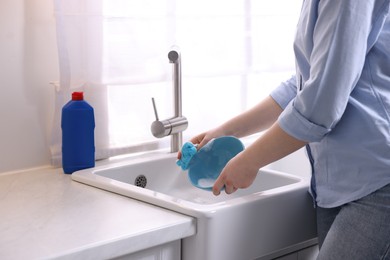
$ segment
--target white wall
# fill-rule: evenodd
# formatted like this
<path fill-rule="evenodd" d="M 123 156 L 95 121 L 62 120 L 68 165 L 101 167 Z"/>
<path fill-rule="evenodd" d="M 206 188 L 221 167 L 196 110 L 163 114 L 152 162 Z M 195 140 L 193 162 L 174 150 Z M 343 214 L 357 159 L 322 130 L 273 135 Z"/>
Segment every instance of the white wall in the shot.
<path fill-rule="evenodd" d="M 50 163 L 50 153 L 48 143 L 50 134 L 54 97 L 54 89 L 49 85 L 49 81 L 58 80 L 59 75 L 58 68 L 57 51 L 55 29 L 55 23 L 52 0 L 0 0 L 0 120 L 0 173 L 10 171 L 46 165 Z"/>

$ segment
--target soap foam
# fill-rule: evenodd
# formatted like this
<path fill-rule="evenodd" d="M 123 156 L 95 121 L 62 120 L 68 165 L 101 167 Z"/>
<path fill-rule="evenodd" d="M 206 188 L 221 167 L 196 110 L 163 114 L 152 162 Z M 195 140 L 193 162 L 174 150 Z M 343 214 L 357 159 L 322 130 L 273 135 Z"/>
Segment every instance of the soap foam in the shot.
<path fill-rule="evenodd" d="M 214 179 L 208 178 L 201 178 L 203 179 L 199 179 L 198 182 L 198 186 L 202 188 L 209 188 L 213 186 L 215 181 Z"/>

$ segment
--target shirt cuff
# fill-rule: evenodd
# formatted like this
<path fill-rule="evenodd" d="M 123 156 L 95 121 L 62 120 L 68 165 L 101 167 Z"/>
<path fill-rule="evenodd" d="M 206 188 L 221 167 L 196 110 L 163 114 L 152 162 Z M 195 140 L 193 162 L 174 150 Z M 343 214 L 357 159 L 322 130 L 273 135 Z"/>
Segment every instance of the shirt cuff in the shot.
<path fill-rule="evenodd" d="M 287 105 L 287 106 L 279 117 L 278 122 L 281 128 L 288 134 L 299 140 L 309 142 L 317 142 L 321 140 L 325 135 L 331 131 L 331 129 L 326 128 L 322 126 L 312 123 L 294 108 L 294 100 Z"/>

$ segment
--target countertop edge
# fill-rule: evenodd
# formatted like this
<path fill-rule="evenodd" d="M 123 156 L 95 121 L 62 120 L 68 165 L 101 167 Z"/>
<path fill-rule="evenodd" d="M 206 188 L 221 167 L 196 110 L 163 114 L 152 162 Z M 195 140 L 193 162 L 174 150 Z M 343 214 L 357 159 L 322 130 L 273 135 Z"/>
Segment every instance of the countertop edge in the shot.
<path fill-rule="evenodd" d="M 134 236 L 124 237 L 109 241 L 104 241 L 75 249 L 67 252 L 64 252 L 58 255 L 53 255 L 46 258 L 48 259 L 66 260 L 89 259 L 94 256 L 104 259 L 109 259 L 141 251 L 150 248 L 168 243 L 173 241 L 182 239 L 196 234 L 195 221 L 193 218 L 192 220 L 183 221 L 182 223 L 163 227 L 161 229 L 157 229 L 141 233 Z M 161 237 L 165 237 L 162 241 Z M 147 244 L 143 243 L 147 240 Z"/>

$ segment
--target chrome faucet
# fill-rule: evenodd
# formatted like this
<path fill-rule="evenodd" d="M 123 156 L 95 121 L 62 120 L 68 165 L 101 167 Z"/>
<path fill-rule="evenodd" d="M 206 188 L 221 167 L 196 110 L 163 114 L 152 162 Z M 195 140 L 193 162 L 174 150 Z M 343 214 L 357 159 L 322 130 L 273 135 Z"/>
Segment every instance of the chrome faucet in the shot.
<path fill-rule="evenodd" d="M 181 56 L 180 52 L 177 47 L 172 47 L 171 51 L 169 51 L 168 56 L 169 62 L 173 64 L 173 86 L 174 108 L 174 116 L 168 119 L 160 121 L 158 117 L 157 109 L 155 103 L 154 98 L 152 98 L 152 101 L 156 119 L 151 125 L 151 132 L 155 137 L 160 138 L 171 135 L 171 153 L 177 152 L 181 149 L 182 145 L 182 132 L 187 129 L 188 125 L 187 118 L 182 115 L 182 92 L 181 69 Z"/>

